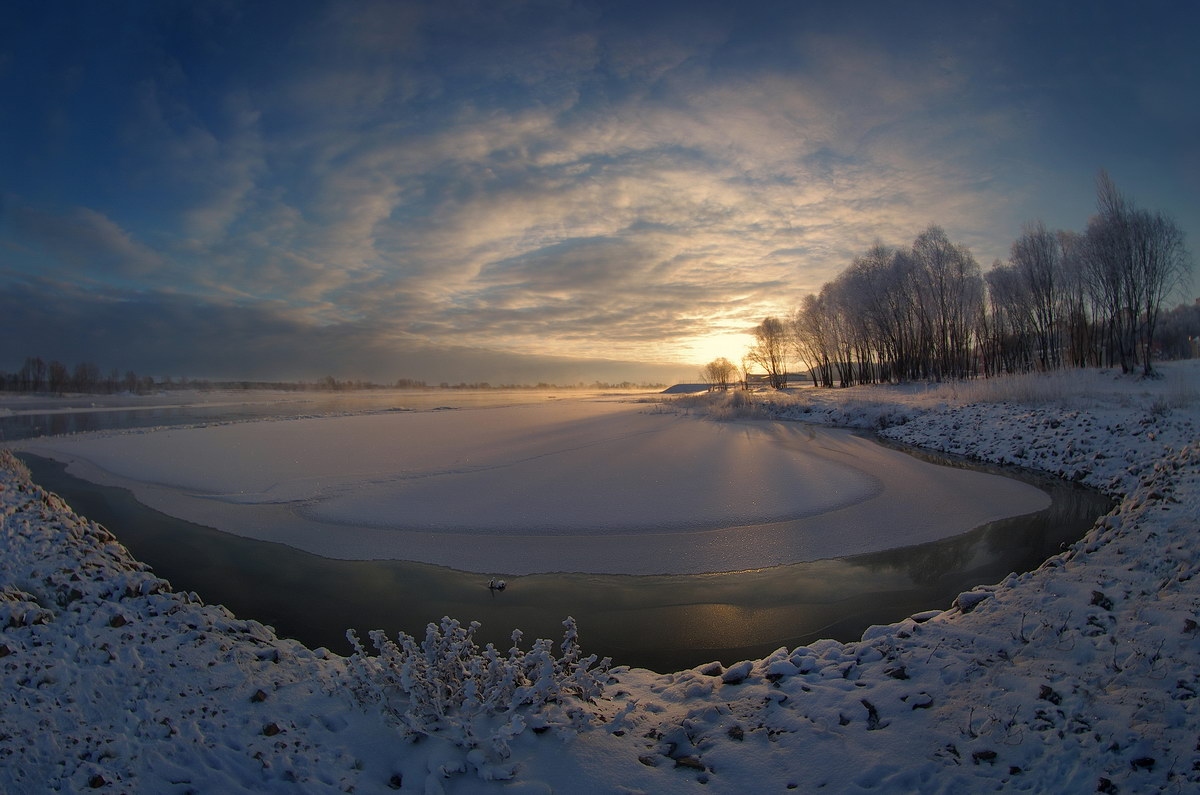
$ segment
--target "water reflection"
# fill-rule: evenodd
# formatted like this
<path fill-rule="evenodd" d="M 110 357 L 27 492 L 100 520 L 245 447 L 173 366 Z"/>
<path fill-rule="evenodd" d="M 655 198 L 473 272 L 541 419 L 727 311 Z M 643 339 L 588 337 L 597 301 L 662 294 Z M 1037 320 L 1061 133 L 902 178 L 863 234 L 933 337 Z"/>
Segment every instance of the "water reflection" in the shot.
<path fill-rule="evenodd" d="M 664 576 L 549 574 L 510 577 L 503 593 L 489 591 L 486 576 L 402 561 L 341 561 L 322 558 L 286 546 L 242 538 L 175 519 L 140 505 L 127 490 L 96 486 L 66 474 L 63 464 L 22 454 L 37 482 L 61 495 L 78 512 L 108 526 L 128 549 L 178 590 L 197 591 L 206 601 L 223 603 L 240 616 L 273 624 L 280 634 L 346 653 L 345 628 L 398 630 L 422 636 L 426 624 L 445 615 L 484 623 L 477 637 L 506 649 L 512 628 L 520 628 L 527 637 L 561 637 L 561 619 L 570 614 L 578 620 L 586 650 L 614 657 L 615 662 L 670 672 L 716 659 L 728 663 L 825 638 L 854 641 L 868 625 L 895 622 L 917 611 L 947 607 L 960 591 L 1035 568 L 1064 544 L 1078 539 L 1112 504 L 1102 495 L 1063 481 L 1027 474 L 1021 476 L 1052 495 L 1052 506 L 1034 515 L 1000 521 L 943 541 L 879 553 L 734 573 Z"/>

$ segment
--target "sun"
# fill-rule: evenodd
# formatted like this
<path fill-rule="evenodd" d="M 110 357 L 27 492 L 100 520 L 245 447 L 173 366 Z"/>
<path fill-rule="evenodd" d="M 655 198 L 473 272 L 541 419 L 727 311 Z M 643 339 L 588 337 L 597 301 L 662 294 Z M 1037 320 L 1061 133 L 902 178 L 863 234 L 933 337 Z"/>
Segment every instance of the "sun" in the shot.
<path fill-rule="evenodd" d="M 753 342 L 753 338 L 750 334 L 739 332 L 730 332 L 698 336 L 687 340 L 684 344 L 687 359 L 701 366 L 722 357 L 727 359 L 737 367 Z"/>

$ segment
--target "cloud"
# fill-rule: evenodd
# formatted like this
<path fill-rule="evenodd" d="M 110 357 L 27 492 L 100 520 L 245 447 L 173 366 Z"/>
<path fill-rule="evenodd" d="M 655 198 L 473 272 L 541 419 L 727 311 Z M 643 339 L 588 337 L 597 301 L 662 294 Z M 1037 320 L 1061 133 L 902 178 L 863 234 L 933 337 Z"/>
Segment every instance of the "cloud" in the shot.
<path fill-rule="evenodd" d="M 328 374 L 341 378 L 369 378 L 385 384 L 401 377 L 450 382 L 535 383 L 541 381 L 566 384 L 592 380 L 663 382 L 691 375 L 689 368 L 660 363 L 531 355 L 455 344 L 451 338 L 431 345 L 379 324 L 316 324 L 280 305 L 222 303 L 169 293 L 84 290 L 63 282 L 33 279 L 12 283 L 0 295 L 0 366 L 15 369 L 26 356 L 36 355 L 66 362 L 93 361 L 103 369 L 118 368 L 156 375 L 243 379 L 316 379 Z"/>
<path fill-rule="evenodd" d="M 138 150 L 135 178 L 168 204 L 180 233 L 187 238 L 206 243 L 217 243 L 250 208 L 260 179 L 266 177 L 265 145 L 260 127 L 261 115 L 246 91 L 235 88 L 216 99 L 210 117 L 204 117 L 182 97 L 191 93 L 200 76 L 183 74 L 179 69 L 168 69 L 143 79 L 134 91 L 135 100 L 124 134 L 127 146 Z"/>
<path fill-rule="evenodd" d="M 152 277 L 163 268 L 165 260 L 158 252 L 138 241 L 126 230 L 99 212 L 85 207 L 76 207 L 58 212 L 31 204 L 14 195 L 0 196 L 0 231 L 40 254 L 39 263 L 49 263 L 51 268 L 92 273 L 94 278 L 114 277 L 119 278 Z"/>
<path fill-rule="evenodd" d="M 202 305 L 237 328 L 241 317 L 282 348 L 288 333 L 317 356 L 312 328 L 356 339 L 372 354 L 450 346 L 560 357 L 690 358 L 706 340 L 749 328 L 767 314 L 784 314 L 878 239 L 903 246 L 932 221 L 971 247 L 982 264 L 1004 255 L 1021 222 L 1039 214 L 1038 193 L 1051 183 L 1057 206 L 1069 195 L 1030 152 L 1046 128 L 1043 120 L 1079 75 L 1034 79 L 1016 47 L 1037 26 L 1004 9 L 922 12 L 881 3 L 846 12 L 827 4 L 627 4 L 549 1 L 534 3 L 367 2 L 295 9 L 281 4 L 200 4 L 122 21 L 136 36 L 101 38 L 64 61 L 96 96 L 92 103 L 56 88 L 38 117 L 65 119 L 64 130 L 97 130 L 48 181 L 41 172 L 61 161 L 38 149 L 36 124 L 23 117 L 20 137 L 38 168 L 0 156 L 14 178 L 0 235 L 8 273 L 40 273 L 152 296 L 175 295 L 179 317 Z M 1143 94 L 1147 107 L 1166 107 L 1173 81 Z M 1088 163 L 1081 189 L 1085 219 L 1095 164 Z"/>
<path fill-rule="evenodd" d="M 819 288 L 821 278 L 795 278 L 805 265 L 829 278 L 878 235 L 902 244 L 934 217 L 952 229 L 965 204 L 946 173 L 916 173 L 906 166 L 907 153 L 879 129 L 880 104 L 911 102 L 931 89 L 873 85 L 858 105 L 870 108 L 871 119 L 853 118 L 848 104 L 781 72 L 755 78 L 672 75 L 676 99 L 664 103 L 633 94 L 590 109 L 584 101 L 510 110 L 473 108 L 468 102 L 438 127 L 412 130 L 386 125 L 377 132 L 338 131 L 297 161 L 307 189 L 285 193 L 276 210 L 297 222 L 264 259 L 277 263 L 280 247 L 314 270 L 289 270 L 293 294 L 327 305 L 344 319 L 391 320 L 428 340 L 450 333 L 470 344 L 528 346 L 585 356 L 619 347 L 630 352 L 656 338 L 666 352 L 680 352 L 687 337 L 728 328 L 735 311 L 743 328 L 770 312 L 784 311 L 806 291 Z M 273 270 L 260 267 L 241 278 L 274 284 Z M 841 47 L 817 48 L 853 60 Z"/>
<path fill-rule="evenodd" d="M 637 271 L 639 262 L 646 256 L 636 245 L 624 240 L 609 238 L 584 238 L 566 240 L 514 258 L 490 263 L 483 268 L 475 282 L 486 290 L 493 286 L 527 295 L 535 294 L 570 297 L 578 293 L 588 295 L 620 289 Z"/>
<path fill-rule="evenodd" d="M 808 39 L 800 44 L 810 71 L 799 73 L 781 61 L 748 73 L 711 66 L 722 37 L 701 25 L 689 49 L 676 45 L 654 58 L 608 49 L 599 33 L 571 57 L 564 48 L 551 69 L 523 45 L 524 37 L 484 45 L 462 64 L 439 74 L 442 111 L 411 125 L 381 107 L 400 90 L 394 84 L 352 112 L 264 138 L 265 113 L 286 113 L 261 90 L 231 89 L 207 120 L 171 91 L 174 72 L 144 86 L 138 141 L 147 143 L 146 167 L 156 164 L 184 195 L 177 213 L 184 237 L 168 253 L 190 277 L 191 291 L 210 300 L 278 301 L 312 322 L 393 327 L 433 345 L 452 338 L 465 344 L 588 356 L 616 350 L 628 355 L 685 355 L 689 338 L 751 325 L 767 313 L 784 311 L 878 236 L 911 235 L 929 221 L 931 196 L 955 198 L 949 178 L 906 168 L 904 148 L 885 129 L 896 107 L 912 108 L 937 92 L 938 81 L 913 68 L 890 70 L 885 54 L 858 52 L 850 42 Z M 423 14 L 382 21 L 402 38 L 401 54 L 389 58 L 379 36 L 366 36 L 361 56 L 348 53 L 365 17 L 350 12 L 333 31 L 333 53 L 317 57 L 349 69 L 333 72 L 348 96 L 365 98 L 377 84 L 381 58 L 390 74 L 414 74 L 434 41 L 449 34 Z M 480 103 L 471 86 L 509 82 L 526 85 L 555 80 L 572 80 L 578 90 L 542 92 L 533 104 Z M 636 87 L 597 99 L 583 89 L 604 60 Z M 293 98 L 293 116 L 310 113 L 313 74 L 301 69 L 279 95 Z M 838 75 L 831 85 L 815 78 L 813 72 Z M 365 6 L 368 19 L 387 11 Z"/>

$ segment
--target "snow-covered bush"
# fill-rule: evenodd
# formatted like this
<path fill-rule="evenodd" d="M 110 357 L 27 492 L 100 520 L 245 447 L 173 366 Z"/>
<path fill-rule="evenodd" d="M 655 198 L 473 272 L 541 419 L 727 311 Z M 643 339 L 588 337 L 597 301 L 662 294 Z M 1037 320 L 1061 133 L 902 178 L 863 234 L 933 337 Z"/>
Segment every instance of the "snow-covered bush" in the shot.
<path fill-rule="evenodd" d="M 485 763 L 509 757 L 509 742 L 529 727 L 539 730 L 557 727 L 581 731 L 589 726 L 594 715 L 589 705 L 602 696 L 611 660 L 581 655 L 575 621 L 568 616 L 559 657 L 554 657 L 553 642 L 539 638 L 527 652 L 518 647 L 523 634 L 517 629 L 512 634 L 513 646 L 503 655 L 490 642 L 481 650 L 472 637 L 481 624 L 472 621 L 467 627 L 445 616 L 439 624 L 429 623 L 422 643 L 401 631 L 395 642 L 378 630 L 368 633 L 378 655 L 368 655 L 353 629 L 346 633 L 355 651 L 347 662 L 352 694 L 362 705 L 374 704 L 408 736 L 441 737 L 473 752 L 468 757 L 483 776 Z M 488 766 L 487 777 L 496 776 L 495 766 Z"/>
<path fill-rule="evenodd" d="M 679 396 L 669 402 L 674 407 L 694 411 L 715 420 L 724 421 L 764 417 L 763 406 L 764 399 L 788 400 L 787 394 L 773 390 L 764 392 L 765 397 L 740 389 L 730 389 Z"/>

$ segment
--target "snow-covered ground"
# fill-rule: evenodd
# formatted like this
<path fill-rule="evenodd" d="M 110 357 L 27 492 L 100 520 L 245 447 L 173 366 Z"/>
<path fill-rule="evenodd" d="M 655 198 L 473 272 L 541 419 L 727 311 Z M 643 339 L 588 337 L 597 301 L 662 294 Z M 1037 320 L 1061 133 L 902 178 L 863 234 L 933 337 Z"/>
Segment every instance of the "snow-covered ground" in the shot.
<path fill-rule="evenodd" d="M 90 480 L 129 488 L 147 505 L 179 518 L 257 539 L 281 542 L 327 557 L 346 559 L 400 559 L 510 575 L 549 572 L 666 574 L 738 571 L 857 554 L 938 540 L 996 520 L 1043 510 L 1051 501 L 1045 493 L 1017 480 L 922 462 L 842 430 L 765 421 L 711 422 L 654 403 L 561 400 L 549 403 L 453 411 L 401 412 L 56 437 L 19 443 L 20 449 L 70 462 L 72 472 Z"/>
<path fill-rule="evenodd" d="M 763 414 L 881 430 L 887 438 L 987 460 L 1018 463 L 1082 481 L 1120 496 L 1120 504 L 1083 539 L 1036 571 L 981 587 L 896 625 L 870 628 L 856 643 L 822 642 L 755 660 L 714 664 L 662 676 L 639 670 L 611 670 L 603 693 L 583 702 L 567 692 L 546 704 L 581 668 L 570 657 L 551 667 L 547 651 L 458 657 L 470 644 L 428 640 L 441 654 L 345 659 L 276 639 L 268 629 L 170 589 L 130 558 L 110 535 L 31 483 L 7 453 L 0 464 L 0 782 L 1 791 L 260 792 L 686 792 L 695 791 L 966 792 L 1004 790 L 1055 792 L 1187 792 L 1200 786 L 1200 516 L 1200 403 L 1195 365 L 1183 362 L 1158 381 L 1145 382 L 1092 373 L 932 389 L 807 390 L 756 404 Z M 517 675 L 531 658 L 541 666 Z"/>

